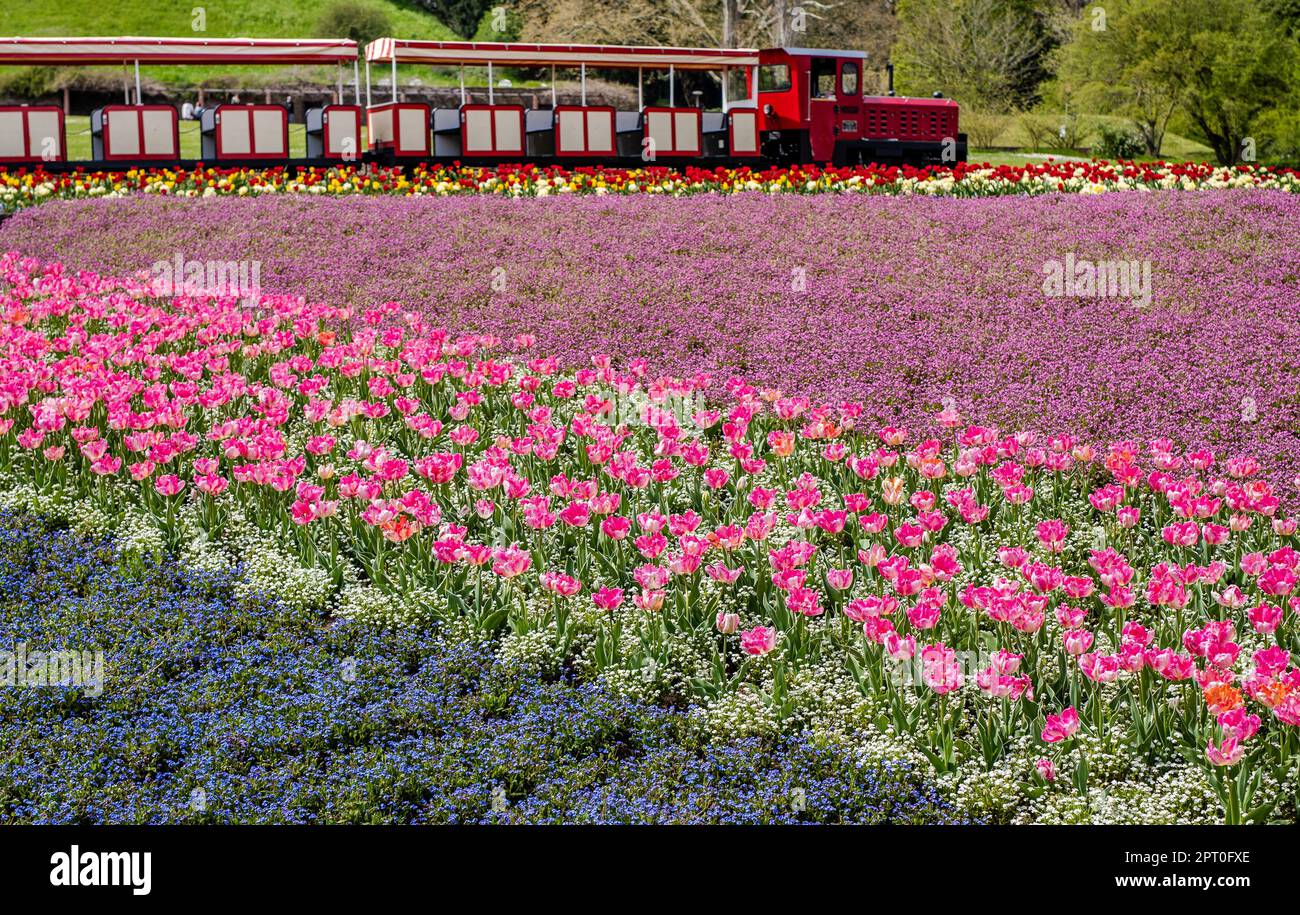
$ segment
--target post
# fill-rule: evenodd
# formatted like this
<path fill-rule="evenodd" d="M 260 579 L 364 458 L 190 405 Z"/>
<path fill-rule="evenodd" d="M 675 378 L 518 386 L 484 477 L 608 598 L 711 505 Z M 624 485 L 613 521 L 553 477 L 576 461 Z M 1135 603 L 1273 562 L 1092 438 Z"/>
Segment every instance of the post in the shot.
<path fill-rule="evenodd" d="M 586 84 L 586 71 L 585 62 L 580 64 L 581 104 L 585 107 L 587 103 Z"/>
<path fill-rule="evenodd" d="M 556 85 L 556 66 L 552 64 L 551 71 L 551 85 L 552 107 L 553 111 L 557 106 L 558 108 Z"/>
<path fill-rule="evenodd" d="M 461 102 L 462 107 L 467 103 L 464 70 L 464 64 L 462 63 L 459 68 L 459 79 Z"/>
<path fill-rule="evenodd" d="M 638 82 L 637 86 L 638 92 L 638 110 L 644 109 L 643 94 L 643 67 L 637 67 Z"/>
<path fill-rule="evenodd" d="M 392 78 L 392 100 L 395 104 L 398 100 L 397 77 L 397 65 L 395 49 L 392 56 L 391 74 Z"/>
<path fill-rule="evenodd" d="M 366 80 L 366 106 L 368 110 L 372 106 L 371 89 L 371 72 L 369 59 L 367 58 L 365 66 Z"/>
<path fill-rule="evenodd" d="M 668 107 L 675 107 L 675 69 L 673 65 L 669 65 L 669 102 Z"/>
<path fill-rule="evenodd" d="M 494 105 L 494 87 L 493 66 L 490 60 L 487 65 L 488 87 L 488 105 Z"/>
<path fill-rule="evenodd" d="M 134 61 L 136 95 L 136 104 L 141 106 L 142 100 L 140 69 L 139 60 Z"/>
<path fill-rule="evenodd" d="M 360 88 L 359 64 L 355 59 L 353 60 L 354 72 L 354 101 L 356 105 L 360 106 L 361 103 Z"/>
<path fill-rule="evenodd" d="M 721 72 L 721 109 L 725 115 L 728 103 L 728 79 L 730 70 L 724 67 Z"/>
<path fill-rule="evenodd" d="M 336 103 L 340 105 L 344 103 L 342 66 L 341 62 L 336 64 L 336 80 L 337 84 Z"/>
<path fill-rule="evenodd" d="M 751 69 L 751 76 L 749 90 L 749 97 L 755 107 L 757 107 L 758 101 L 759 67 L 755 64 Z"/>

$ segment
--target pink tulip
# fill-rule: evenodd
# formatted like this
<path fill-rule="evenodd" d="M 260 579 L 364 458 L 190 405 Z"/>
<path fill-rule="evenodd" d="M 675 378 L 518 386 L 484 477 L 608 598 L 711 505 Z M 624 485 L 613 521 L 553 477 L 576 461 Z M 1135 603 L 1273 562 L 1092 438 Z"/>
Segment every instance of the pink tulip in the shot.
<path fill-rule="evenodd" d="M 1244 757 L 1245 749 L 1236 737 L 1227 737 L 1217 747 L 1213 741 L 1207 744 L 1205 754 L 1207 758 L 1213 765 L 1221 767 L 1230 767 L 1235 765 Z"/>
<path fill-rule="evenodd" d="M 733 569 L 720 562 L 707 566 L 706 570 L 710 577 L 719 582 L 725 584 L 734 584 L 742 573 L 744 568 L 738 567 Z"/>
<path fill-rule="evenodd" d="M 774 628 L 759 626 L 740 633 L 742 651 L 753 656 L 761 656 L 772 652 L 776 645 L 776 632 Z"/>
<path fill-rule="evenodd" d="M 1040 776 L 1049 784 L 1055 781 L 1056 777 L 1056 769 L 1052 760 L 1045 758 L 1039 758 L 1035 764 L 1035 768 Z"/>
<path fill-rule="evenodd" d="M 838 591 L 843 591 L 852 586 L 853 580 L 853 574 L 851 570 L 847 569 L 833 569 L 826 572 L 827 583 L 832 588 Z"/>
<path fill-rule="evenodd" d="M 517 577 L 527 571 L 532 562 L 532 557 L 527 551 L 520 549 L 514 544 L 509 547 L 496 549 L 493 554 L 493 572 L 499 576 L 508 580 Z"/>
<path fill-rule="evenodd" d="M 1092 632 L 1081 629 L 1067 630 L 1062 635 L 1063 644 L 1067 653 L 1074 656 L 1082 655 L 1092 646 L 1094 639 Z"/>
<path fill-rule="evenodd" d="M 662 609 L 666 595 L 664 591 L 660 590 L 643 589 L 633 596 L 633 603 L 638 609 L 649 612 L 654 612 Z"/>
<path fill-rule="evenodd" d="M 1068 707 L 1058 714 L 1050 714 L 1046 716 L 1046 722 L 1040 738 L 1047 743 L 1057 743 L 1069 739 L 1077 732 L 1080 723 L 1077 711 L 1072 707 Z"/>
<path fill-rule="evenodd" d="M 609 611 L 615 610 L 622 604 L 624 597 L 624 592 L 620 589 L 608 587 L 603 587 L 593 593 L 592 597 L 593 601 L 598 608 Z"/>
<path fill-rule="evenodd" d="M 184 488 L 186 483 L 177 476 L 173 474 L 167 474 L 159 477 L 155 482 L 155 489 L 161 494 L 168 497 L 178 495 Z"/>

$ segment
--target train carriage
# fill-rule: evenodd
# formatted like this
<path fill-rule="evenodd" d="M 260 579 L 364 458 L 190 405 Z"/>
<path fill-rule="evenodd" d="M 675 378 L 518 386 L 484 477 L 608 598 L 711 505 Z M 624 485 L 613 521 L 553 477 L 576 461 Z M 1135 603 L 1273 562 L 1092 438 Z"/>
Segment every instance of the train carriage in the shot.
<path fill-rule="evenodd" d="M 343 102 L 343 67 L 352 69 L 355 102 L 360 97 L 357 43 L 350 40 L 318 39 L 225 39 L 125 37 L 99 38 L 0 38 L 0 65 L 47 66 L 117 65 L 134 67 L 134 94 L 128 86 L 122 104 L 101 106 L 91 113 L 92 159 L 88 162 L 68 162 L 63 111 L 52 106 L 0 105 L 0 160 L 9 164 L 41 166 L 51 170 L 79 166 L 120 168 L 187 164 L 181 158 L 177 112 L 172 105 L 144 104 L 141 83 L 141 65 L 334 65 L 339 72 L 337 100 Z M 204 110 L 199 121 L 204 162 L 254 165 L 284 165 L 289 159 L 287 109 L 277 105 L 220 104 Z M 359 117 L 360 107 L 335 104 L 310 112 L 308 141 L 311 147 L 311 122 L 334 123 L 332 156 L 327 148 L 314 158 L 317 165 L 359 156 L 361 138 L 358 131 L 349 139 L 339 136 L 349 109 Z"/>
<path fill-rule="evenodd" d="M 757 99 L 726 99 L 726 73 L 737 70 L 752 72 L 759 62 L 756 50 L 421 41 L 381 38 L 365 48 L 368 110 L 374 123 L 369 150 L 392 159 L 428 157 L 430 153 L 424 139 L 407 132 L 405 141 L 390 129 L 391 111 L 400 105 L 397 66 L 417 64 L 456 69 L 460 72 L 460 105 L 455 109 L 431 109 L 428 113 L 435 140 L 432 159 L 475 162 L 565 160 L 567 164 L 640 164 L 646 161 L 694 161 L 712 158 L 751 158 L 761 155 L 757 143 Z M 502 68 L 527 68 L 550 74 L 550 107 L 527 110 L 516 104 L 497 103 L 497 77 Z M 588 73 L 597 70 L 636 70 L 638 75 L 638 105 L 634 111 L 587 103 Z M 713 112 L 678 103 L 677 76 L 683 71 L 718 71 L 724 74 L 722 110 Z M 555 84 L 558 69 L 577 70 L 579 86 L 578 104 L 560 104 Z M 667 76 L 668 97 L 666 105 L 644 103 L 645 71 L 661 72 Z M 376 64 L 391 69 L 389 100 L 376 102 L 371 95 L 371 70 Z M 487 85 L 474 102 L 465 84 L 465 67 L 485 68 Z M 728 138 L 734 133 L 743 139 L 738 146 Z M 726 135 L 722 142 L 709 140 Z"/>

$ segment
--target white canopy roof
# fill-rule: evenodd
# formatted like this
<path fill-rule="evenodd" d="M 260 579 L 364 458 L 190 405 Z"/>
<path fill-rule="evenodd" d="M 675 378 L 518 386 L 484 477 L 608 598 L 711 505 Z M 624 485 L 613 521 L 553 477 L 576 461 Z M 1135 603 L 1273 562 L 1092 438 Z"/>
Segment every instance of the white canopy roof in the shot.
<path fill-rule="evenodd" d="M 238 64 L 311 64 L 352 62 L 357 58 L 357 43 L 346 39 L 294 39 L 109 37 L 89 38 L 16 38 L 0 38 L 0 64 L 17 65 L 90 65 L 140 62 L 146 63 L 196 64 L 215 63 Z"/>
<path fill-rule="evenodd" d="M 489 63 L 500 66 L 553 66 L 576 67 L 582 64 L 600 68 L 665 68 L 710 70 L 754 66 L 759 63 L 758 52 L 752 49 L 726 49 L 470 42 L 404 40 L 380 37 L 366 46 L 366 60 L 375 62 L 485 65 Z"/>

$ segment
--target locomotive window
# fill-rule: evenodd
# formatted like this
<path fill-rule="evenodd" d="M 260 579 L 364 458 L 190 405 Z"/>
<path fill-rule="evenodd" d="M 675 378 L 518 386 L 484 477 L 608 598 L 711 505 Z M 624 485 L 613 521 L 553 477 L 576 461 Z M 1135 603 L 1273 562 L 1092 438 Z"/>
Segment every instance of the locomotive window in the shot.
<path fill-rule="evenodd" d="M 790 87 L 789 67 L 784 64 L 760 66 L 759 70 L 758 91 L 765 92 L 787 91 Z"/>
<path fill-rule="evenodd" d="M 853 95 L 857 93 L 858 89 L 858 68 L 856 63 L 846 62 L 842 65 L 841 74 L 841 93 L 845 95 Z"/>
<path fill-rule="evenodd" d="M 836 93 L 835 87 L 836 81 L 836 61 L 832 59 L 814 59 L 812 63 L 810 86 L 812 98 L 817 99 L 835 98 Z"/>

